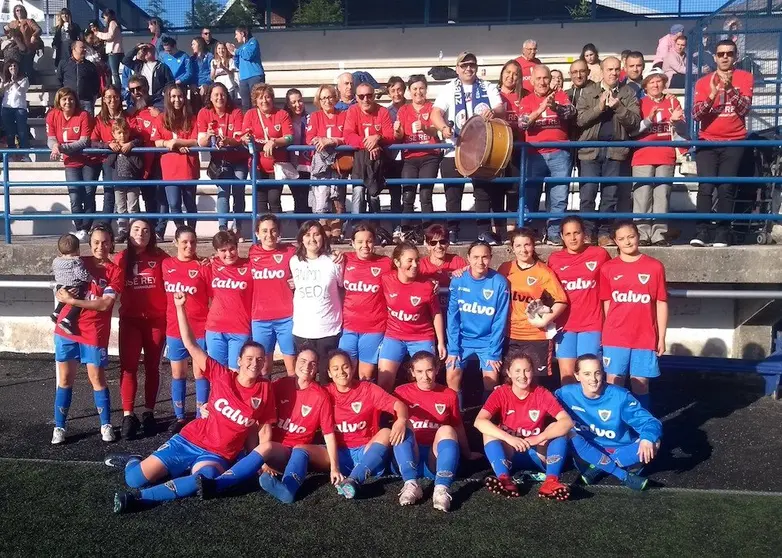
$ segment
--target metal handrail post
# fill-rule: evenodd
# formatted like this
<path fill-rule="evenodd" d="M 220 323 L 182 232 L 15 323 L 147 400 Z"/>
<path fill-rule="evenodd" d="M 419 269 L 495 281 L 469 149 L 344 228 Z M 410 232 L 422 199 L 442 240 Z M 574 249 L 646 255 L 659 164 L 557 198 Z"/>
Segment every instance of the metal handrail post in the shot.
<path fill-rule="evenodd" d="M 258 156 L 258 152 L 253 142 L 250 142 L 249 147 L 252 156 L 251 159 L 251 167 L 250 171 L 251 181 L 251 202 L 252 206 L 251 210 L 252 218 L 252 237 L 253 243 L 257 242 L 256 234 L 257 222 L 257 176 Z"/>
<path fill-rule="evenodd" d="M 527 149 L 525 142 L 521 147 L 520 152 L 519 175 L 519 200 L 517 225 L 519 228 L 524 226 L 525 209 L 525 198 L 527 166 L 528 162 Z"/>
<path fill-rule="evenodd" d="M 7 244 L 11 244 L 12 240 L 11 241 L 10 197 L 9 174 L 9 154 L 5 151 L 2 155 L 3 171 L 4 204 L 4 230 Z"/>

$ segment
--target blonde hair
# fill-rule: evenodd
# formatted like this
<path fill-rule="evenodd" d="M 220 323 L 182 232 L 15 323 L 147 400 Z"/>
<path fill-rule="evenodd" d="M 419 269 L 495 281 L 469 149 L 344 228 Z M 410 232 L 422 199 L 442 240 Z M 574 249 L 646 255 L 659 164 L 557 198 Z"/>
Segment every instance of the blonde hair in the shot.
<path fill-rule="evenodd" d="M 316 90 L 313 102 L 314 106 L 319 110 L 323 110 L 321 104 L 320 98 L 323 91 L 327 91 L 336 99 L 338 98 L 338 94 L 336 89 L 333 85 L 327 84 L 322 84 Z"/>

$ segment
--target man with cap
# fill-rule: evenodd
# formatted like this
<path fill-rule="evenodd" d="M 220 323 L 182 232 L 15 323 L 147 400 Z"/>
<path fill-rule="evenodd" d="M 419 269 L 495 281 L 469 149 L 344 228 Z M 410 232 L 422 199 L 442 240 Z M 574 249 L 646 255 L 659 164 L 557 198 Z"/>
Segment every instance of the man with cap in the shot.
<path fill-rule="evenodd" d="M 504 105 L 498 89 L 495 84 L 478 78 L 478 64 L 476 54 L 464 51 L 457 57 L 456 66 L 457 77 L 443 86 L 435 101 L 431 119 L 434 126 L 442 135 L 445 141 L 455 145 L 466 121 L 474 115 L 480 115 L 487 119 L 504 115 Z M 476 213 L 501 212 L 505 194 L 505 190 L 502 186 L 483 181 L 474 180 L 473 185 Z M 464 188 L 463 184 L 445 185 L 446 209 L 448 213 L 460 213 Z M 447 150 L 442 160 L 440 170 L 442 178 L 462 178 L 456 169 L 454 150 Z M 491 219 L 479 219 L 477 223 L 479 238 L 493 245 L 500 245 L 499 239 L 490 231 Z M 458 219 L 448 219 L 449 239 L 452 243 L 457 241 L 460 223 Z"/>
<path fill-rule="evenodd" d="M 661 68 L 664 60 L 667 54 L 675 49 L 675 43 L 676 39 L 684 34 L 684 26 L 680 24 L 673 24 L 670 29 L 670 33 L 660 38 L 653 63 L 653 67 Z"/>

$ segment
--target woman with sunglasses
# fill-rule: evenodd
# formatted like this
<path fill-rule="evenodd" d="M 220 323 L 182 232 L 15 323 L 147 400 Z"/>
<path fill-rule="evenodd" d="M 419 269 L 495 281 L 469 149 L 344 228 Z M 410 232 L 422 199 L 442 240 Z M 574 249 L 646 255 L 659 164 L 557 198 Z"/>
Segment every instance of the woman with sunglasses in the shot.
<path fill-rule="evenodd" d="M 448 253 L 448 249 L 450 245 L 450 232 L 446 227 L 440 224 L 432 224 L 424 232 L 427 257 L 420 260 L 418 272 L 423 279 L 436 281 L 439 292 L 439 301 L 443 309 L 448 307 L 448 290 L 452 275 L 460 270 L 465 270 L 468 265 L 464 258 L 456 254 Z"/>

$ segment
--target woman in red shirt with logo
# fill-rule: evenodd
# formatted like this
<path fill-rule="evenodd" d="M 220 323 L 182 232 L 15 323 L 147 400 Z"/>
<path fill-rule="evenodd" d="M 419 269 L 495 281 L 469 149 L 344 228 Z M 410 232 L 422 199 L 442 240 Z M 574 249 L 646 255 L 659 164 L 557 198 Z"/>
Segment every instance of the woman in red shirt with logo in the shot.
<path fill-rule="evenodd" d="M 119 322 L 119 348 L 121 372 L 120 383 L 123 411 L 121 434 L 126 439 L 135 439 L 140 422 L 133 412 L 138 384 L 137 378 L 139 358 L 143 348 L 145 379 L 145 409 L 142 414 L 141 424 L 145 437 L 153 436 L 158 432 L 154 416 L 154 408 L 158 393 L 160 361 L 165 342 L 166 322 L 166 296 L 163 281 L 163 261 L 169 256 L 156 246 L 156 240 L 151 224 L 143 219 L 134 219 L 131 223 L 127 248 L 115 256 L 114 261 L 124 272 L 125 285 L 120 299 Z"/>
<path fill-rule="evenodd" d="M 451 235 L 447 229 L 441 224 L 432 224 L 424 232 L 427 257 L 419 260 L 419 273 L 422 278 L 437 282 L 439 300 L 441 308 L 448 309 L 450 279 L 453 273 L 465 270 L 468 266 L 467 261 L 457 254 L 448 253 Z"/>
<path fill-rule="evenodd" d="M 515 60 L 509 60 L 502 68 L 498 85 L 501 98 L 505 107 L 504 117 L 513 131 L 514 142 L 521 142 L 525 140 L 525 132 L 518 125 L 518 121 L 521 111 L 521 101 L 530 92 L 523 86 L 521 65 Z M 519 197 L 518 192 L 518 183 L 503 186 L 507 189 L 505 207 L 508 212 L 518 212 Z M 520 177 L 521 149 L 514 147 L 510 161 L 505 173 L 509 177 Z M 506 227 L 507 231 L 513 230 L 516 226 L 516 220 L 508 219 Z"/>

